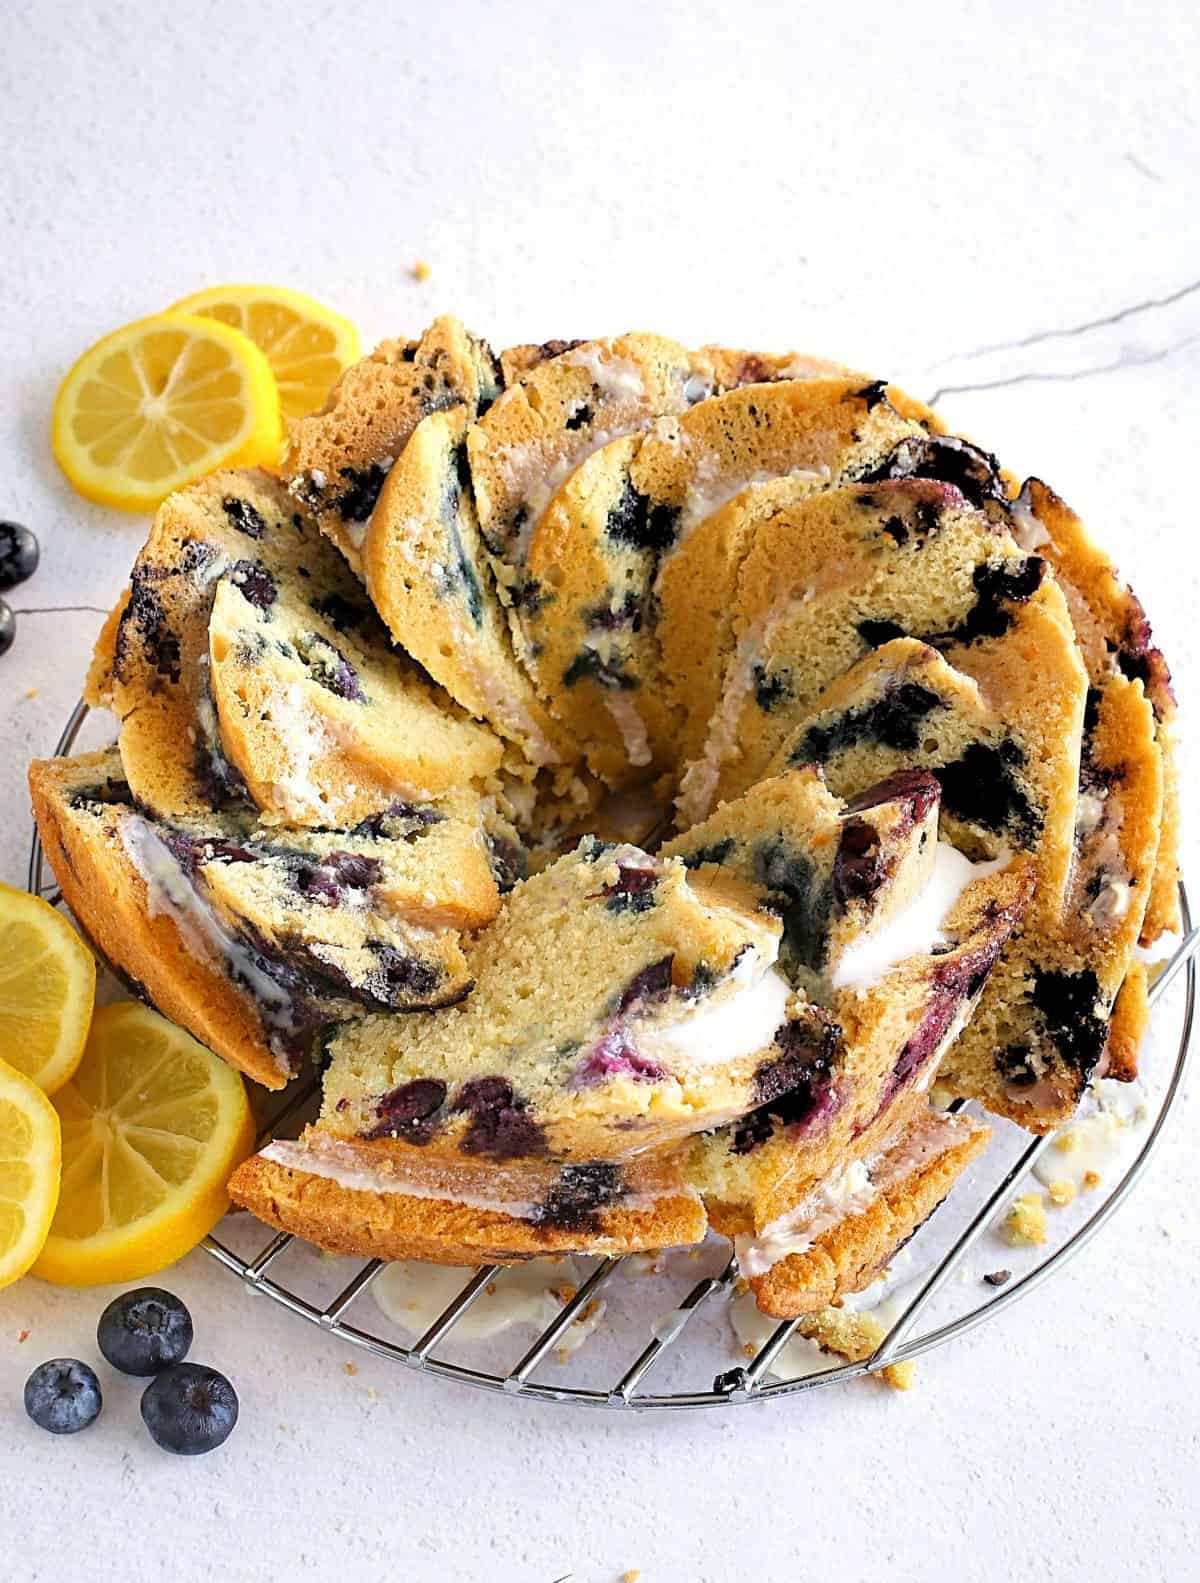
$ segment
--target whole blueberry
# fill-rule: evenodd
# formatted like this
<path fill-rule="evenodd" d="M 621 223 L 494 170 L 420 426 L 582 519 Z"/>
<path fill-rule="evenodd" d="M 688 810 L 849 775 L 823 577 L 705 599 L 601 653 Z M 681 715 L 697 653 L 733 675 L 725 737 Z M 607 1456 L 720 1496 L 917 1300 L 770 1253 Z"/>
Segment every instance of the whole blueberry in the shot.
<path fill-rule="evenodd" d="M 199 1364 L 183 1362 L 172 1366 L 159 1373 L 146 1388 L 141 1399 L 141 1415 L 152 1437 L 161 1448 L 179 1455 L 199 1455 L 219 1447 L 233 1430 L 238 1418 L 238 1398 L 230 1381 L 216 1370 Z"/>
<path fill-rule="evenodd" d="M 29 1375 L 24 1388 L 25 1410 L 34 1423 L 53 1434 L 72 1434 L 88 1427 L 98 1416 L 102 1407 L 102 1395 L 99 1381 L 94 1371 L 80 1360 L 69 1358 L 57 1358 L 42 1363 Z"/>
<path fill-rule="evenodd" d="M 14 613 L 6 601 L 0 598 L 0 655 L 5 654 L 11 647 L 15 638 L 16 630 L 16 622 Z"/>
<path fill-rule="evenodd" d="M 116 1297 L 104 1310 L 97 1326 L 97 1343 L 102 1354 L 113 1367 L 131 1375 L 151 1375 L 182 1361 L 189 1351 L 193 1338 L 193 1325 L 189 1311 L 181 1300 L 168 1291 L 154 1287 L 142 1287 Z"/>
<path fill-rule="evenodd" d="M 38 540 L 31 530 L 16 522 L 0 519 L 0 590 L 8 590 L 22 583 L 32 576 L 38 566 L 40 554 Z"/>

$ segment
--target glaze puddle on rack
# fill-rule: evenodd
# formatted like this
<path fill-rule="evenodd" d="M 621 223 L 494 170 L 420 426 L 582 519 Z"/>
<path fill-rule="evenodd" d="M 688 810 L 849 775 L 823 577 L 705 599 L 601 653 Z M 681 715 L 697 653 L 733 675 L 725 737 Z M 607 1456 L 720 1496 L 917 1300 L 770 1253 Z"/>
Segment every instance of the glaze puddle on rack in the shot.
<path fill-rule="evenodd" d="M 460 1285 L 436 1275 L 444 1305 L 436 1314 L 422 1304 L 423 1334 L 416 1336 L 373 1298 L 383 1264 L 328 1256 L 288 1235 L 274 1235 L 245 1212 L 229 1215 L 203 1246 L 250 1289 L 347 1343 L 437 1376 L 524 1398 L 610 1408 L 673 1409 L 770 1400 L 827 1386 L 920 1355 L 991 1318 L 1046 1279 L 1097 1232 L 1130 1190 L 1150 1159 L 1182 1084 L 1193 1036 L 1199 932 L 1192 929 L 1186 890 L 1180 886 L 1185 935 L 1151 991 L 1152 1023 L 1141 1054 L 1145 1112 L 1119 1129 L 1102 1120 L 1085 1133 L 1087 1149 L 1109 1142 L 1095 1167 L 1101 1179 L 1061 1207 L 1048 1205 L 1046 1243 L 1014 1249 L 998 1230 L 1011 1199 L 1062 1179 L 1053 1138 L 1033 1139 L 1005 1121 L 993 1120 L 993 1141 L 962 1182 L 907 1246 L 901 1271 L 876 1312 L 888 1332 L 871 1357 L 851 1364 L 828 1356 L 822 1372 L 794 1324 L 741 1318 L 741 1341 L 730 1322 L 738 1275 L 727 1244 L 713 1236 L 699 1249 L 670 1251 L 652 1269 L 645 1259 L 576 1259 L 558 1297 L 546 1303 L 505 1298 L 506 1283 L 519 1288 L 529 1276 L 496 1268 L 460 1273 Z M 312 1078 L 259 1102 L 263 1136 L 294 1136 L 317 1099 Z M 29 889 L 58 900 L 35 830 L 30 854 Z M 490 1301 L 517 1312 L 511 1325 L 466 1323 L 468 1314 Z M 84 731 L 89 710 L 78 705 L 54 751 L 68 753 Z M 111 730 L 95 735 L 103 717 L 87 728 L 88 740 L 111 740 Z M 1002 1284 L 990 1285 L 983 1277 L 1008 1272 Z"/>

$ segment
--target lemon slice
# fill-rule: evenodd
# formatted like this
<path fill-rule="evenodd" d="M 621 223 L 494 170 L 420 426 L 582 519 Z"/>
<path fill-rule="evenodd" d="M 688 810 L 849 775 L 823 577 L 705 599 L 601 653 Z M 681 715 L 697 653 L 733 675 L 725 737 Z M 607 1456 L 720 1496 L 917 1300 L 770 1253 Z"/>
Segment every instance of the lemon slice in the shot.
<path fill-rule="evenodd" d="M 33 1268 L 36 1275 L 57 1284 L 78 1286 L 141 1279 L 173 1263 L 200 1241 L 227 1210 L 226 1180 L 253 1147 L 253 1123 L 241 1077 L 186 1033 L 137 1003 L 123 1003 L 98 1010 L 82 1062 L 73 1079 L 53 1099 L 62 1124 L 63 1156 L 62 1187 L 49 1236 Z"/>
<path fill-rule="evenodd" d="M 72 485 L 87 498 L 132 511 L 152 510 L 173 491 L 222 466 L 276 465 L 284 434 L 278 393 L 268 360 L 248 336 L 213 319 L 172 312 L 132 323 L 99 341 L 76 362 L 58 389 L 52 418 L 52 447 L 56 458 Z"/>
<path fill-rule="evenodd" d="M 93 1007 L 96 977 L 95 959 L 64 917 L 45 901 L 26 892 L 0 885 L 0 1057 L 50 1094 L 70 1079 L 83 1054 Z"/>
<path fill-rule="evenodd" d="M 16 1280 L 32 1266 L 44 1244 L 54 1214 L 59 1188 L 60 1148 L 60 1125 L 53 1105 L 32 1081 L 4 1061 L 0 1061 L 0 1288 Z"/>
<path fill-rule="evenodd" d="M 361 356 L 358 332 L 351 322 L 301 293 L 284 288 L 249 284 L 233 284 L 205 289 L 173 305 L 172 311 L 214 318 L 247 334 L 266 356 L 276 378 L 283 412 L 287 419 L 298 419 L 319 409 L 338 375 Z"/>

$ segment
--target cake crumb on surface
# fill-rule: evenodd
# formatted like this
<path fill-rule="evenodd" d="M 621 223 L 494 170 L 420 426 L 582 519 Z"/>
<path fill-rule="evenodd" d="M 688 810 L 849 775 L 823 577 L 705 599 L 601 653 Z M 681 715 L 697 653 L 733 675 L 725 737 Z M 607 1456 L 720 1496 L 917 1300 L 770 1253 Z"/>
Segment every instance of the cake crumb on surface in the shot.
<path fill-rule="evenodd" d="M 28 1328 L 21 1328 L 17 1334 L 17 1340 L 18 1344 L 22 1344 L 28 1339 L 31 1332 Z"/>
<path fill-rule="evenodd" d="M 1043 1244 L 1046 1240 L 1046 1220 L 1045 1203 L 1042 1193 L 1031 1192 L 1015 1198 L 1006 1215 L 1001 1228 L 1003 1236 L 1013 1246 L 1034 1246 Z"/>
<path fill-rule="evenodd" d="M 428 280 L 432 272 L 431 267 L 424 259 L 418 259 L 412 266 L 411 271 L 413 278 L 420 283 Z"/>
<path fill-rule="evenodd" d="M 637 1583 L 641 1576 L 641 1569 L 628 1569 L 622 1574 L 621 1583 Z"/>
<path fill-rule="evenodd" d="M 25 690 L 24 696 L 26 700 L 32 700 L 38 697 L 39 693 L 39 687 L 33 686 Z"/>
<path fill-rule="evenodd" d="M 1004 1268 L 984 1274 L 983 1281 L 994 1287 L 1004 1286 L 1011 1277 L 1012 1271 Z"/>
<path fill-rule="evenodd" d="M 1057 1180 L 1049 1184 L 1047 1191 L 1050 1199 L 1056 1206 L 1062 1207 L 1072 1202 L 1077 1197 L 1077 1190 L 1074 1184 L 1068 1180 Z"/>
<path fill-rule="evenodd" d="M 349 1376 L 357 1376 L 358 1370 L 357 1366 L 354 1362 L 346 1361 L 343 1366 L 344 1372 Z"/>
<path fill-rule="evenodd" d="M 916 1374 L 916 1360 L 906 1360 L 891 1364 L 881 1371 L 881 1377 L 891 1388 L 902 1391 L 908 1391 L 914 1386 Z"/>
<path fill-rule="evenodd" d="M 1101 1182 L 1101 1176 L 1096 1170 L 1089 1170 L 1084 1174 L 1083 1181 L 1084 1188 L 1088 1190 L 1094 1190 Z"/>

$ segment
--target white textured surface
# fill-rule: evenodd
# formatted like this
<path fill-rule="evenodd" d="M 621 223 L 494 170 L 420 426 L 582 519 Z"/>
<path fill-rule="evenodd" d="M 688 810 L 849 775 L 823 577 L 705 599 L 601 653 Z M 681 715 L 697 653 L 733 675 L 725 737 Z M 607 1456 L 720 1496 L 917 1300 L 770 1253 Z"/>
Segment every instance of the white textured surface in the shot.
<path fill-rule="evenodd" d="M 50 398 L 65 366 L 101 331 L 209 282 L 258 277 L 308 288 L 359 319 L 366 336 L 414 331 L 436 309 L 454 310 L 498 343 L 646 327 L 683 337 L 824 352 L 904 381 L 918 394 L 1035 373 L 1055 377 L 946 397 L 945 412 L 1021 469 L 1041 472 L 1087 517 L 1135 578 L 1189 702 L 1198 695 L 1196 514 L 1200 293 L 1091 331 L 965 361 L 968 350 L 1081 324 L 1178 291 L 1200 273 L 1197 11 L 1191 0 L 928 7 L 679 4 L 379 6 L 314 4 L 107 6 L 9 0 L 0 63 L 4 513 L 32 523 L 43 539 L 43 568 L 14 604 L 107 606 L 119 589 L 145 524 L 78 502 L 58 478 L 45 446 Z M 52 1441 L 24 1421 L 19 1384 L 41 1357 L 94 1351 L 90 1335 L 105 1293 L 56 1292 L 29 1281 L 0 1294 L 0 1521 L 6 1578 L 481 1579 L 605 1583 L 638 1566 L 644 1583 L 810 1578 L 1181 1578 L 1194 1575 L 1200 1285 L 1193 1104 L 1185 1105 L 1132 1204 L 1068 1270 L 1006 1317 L 925 1361 L 908 1397 L 861 1384 L 767 1408 L 636 1419 L 495 1399 L 363 1359 L 347 1378 L 343 1353 L 282 1312 L 252 1301 L 198 1253 L 169 1275 L 197 1316 L 197 1356 L 227 1369 L 241 1390 L 244 1419 L 224 1452 L 192 1463 L 155 1453 L 137 1423 L 136 1391 L 113 1383 L 102 1422 L 76 1441 Z M 22 617 L 17 647 L 0 661 L 5 819 L 0 874 L 19 883 L 24 863 L 24 760 L 50 746 L 75 695 L 98 614 Z M 424 286 L 408 278 L 418 256 L 433 266 Z"/>

